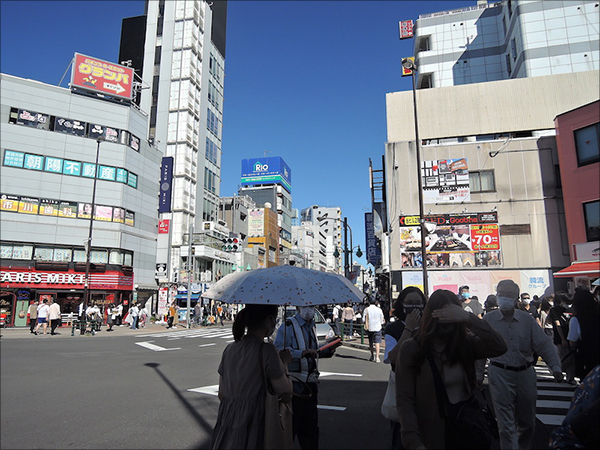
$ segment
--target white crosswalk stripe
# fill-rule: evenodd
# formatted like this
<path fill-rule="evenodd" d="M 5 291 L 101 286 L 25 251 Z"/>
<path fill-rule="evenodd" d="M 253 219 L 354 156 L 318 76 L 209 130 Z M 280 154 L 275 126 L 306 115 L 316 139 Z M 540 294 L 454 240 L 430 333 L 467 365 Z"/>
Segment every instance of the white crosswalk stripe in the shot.
<path fill-rule="evenodd" d="M 536 403 L 536 418 L 546 425 L 557 426 L 561 424 L 568 411 L 573 394 L 577 386 L 566 383 L 556 383 L 548 368 L 543 362 L 539 362 L 535 367 L 537 381 L 538 397 Z"/>
<path fill-rule="evenodd" d="M 191 329 L 168 331 L 143 335 L 138 336 L 141 337 L 164 338 L 168 340 L 191 339 L 197 338 L 208 339 L 232 339 L 233 335 L 230 329 L 216 328 L 197 328 L 195 329 Z"/>

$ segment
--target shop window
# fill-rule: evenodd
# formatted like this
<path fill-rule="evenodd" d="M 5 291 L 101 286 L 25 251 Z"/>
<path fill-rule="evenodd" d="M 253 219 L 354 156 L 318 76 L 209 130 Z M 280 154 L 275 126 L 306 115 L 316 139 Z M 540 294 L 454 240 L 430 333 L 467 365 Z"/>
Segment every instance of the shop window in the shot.
<path fill-rule="evenodd" d="M 574 131 L 574 135 L 576 147 L 578 166 L 582 166 L 599 162 L 600 160 L 600 146 L 599 144 L 600 126 L 599 122 L 591 125 Z"/>
<path fill-rule="evenodd" d="M 12 256 L 13 248 L 12 244 L 2 244 L 0 248 L 0 258 L 5 259 L 12 259 Z"/>
<path fill-rule="evenodd" d="M 53 248 L 47 247 L 36 247 L 35 249 L 34 256 L 34 260 L 37 261 L 49 261 L 49 262 L 53 261 Z"/>
<path fill-rule="evenodd" d="M 122 265 L 123 265 L 123 255 L 121 251 L 117 250 L 112 250 L 111 249 L 110 254 L 109 264 Z"/>
<path fill-rule="evenodd" d="M 85 250 L 74 250 L 73 255 L 73 262 L 86 262 L 86 254 Z"/>
<path fill-rule="evenodd" d="M 53 261 L 58 262 L 71 262 L 72 254 L 72 250 L 69 248 L 55 248 L 54 250 L 54 254 Z"/>
<path fill-rule="evenodd" d="M 124 252 L 123 259 L 123 265 L 128 266 L 133 266 L 133 253 L 129 252 Z"/>
<path fill-rule="evenodd" d="M 21 260 L 31 260 L 33 255 L 33 245 L 21 244 L 13 244 L 13 250 L 12 259 Z"/>
<path fill-rule="evenodd" d="M 107 264 L 108 262 L 108 252 L 105 250 L 92 250 L 90 253 L 90 263 Z"/>

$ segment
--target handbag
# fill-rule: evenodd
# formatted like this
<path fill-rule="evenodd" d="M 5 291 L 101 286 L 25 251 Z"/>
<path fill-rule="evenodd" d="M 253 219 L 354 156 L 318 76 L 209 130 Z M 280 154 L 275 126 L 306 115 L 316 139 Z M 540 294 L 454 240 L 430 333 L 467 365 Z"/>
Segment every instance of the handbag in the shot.
<path fill-rule="evenodd" d="M 432 358 L 428 358 L 434 381 L 440 417 L 445 419 L 445 443 L 447 449 L 487 449 L 491 448 L 492 430 L 495 420 L 487 404 L 480 401 L 474 393 L 466 400 L 454 404 L 450 403 L 447 394 L 443 381 L 435 363 Z"/>
<path fill-rule="evenodd" d="M 384 417 L 393 422 L 400 423 L 396 405 L 396 392 L 395 373 L 390 369 L 390 373 L 386 392 L 381 407 L 381 412 Z"/>
<path fill-rule="evenodd" d="M 270 383 L 266 376 L 264 369 L 263 349 L 265 344 L 260 347 L 261 371 L 266 393 L 265 396 L 265 416 L 264 439 L 264 449 L 276 449 L 289 450 L 293 449 L 292 418 L 292 412 L 289 404 L 281 402 L 277 395 L 273 391 Z"/>

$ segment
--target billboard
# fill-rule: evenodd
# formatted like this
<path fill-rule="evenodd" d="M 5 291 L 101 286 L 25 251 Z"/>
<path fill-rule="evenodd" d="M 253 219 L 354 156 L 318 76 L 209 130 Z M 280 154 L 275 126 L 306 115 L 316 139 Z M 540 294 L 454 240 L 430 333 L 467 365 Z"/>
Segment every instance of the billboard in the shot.
<path fill-rule="evenodd" d="M 281 184 L 287 191 L 291 193 L 291 171 L 289 167 L 281 157 L 266 157 L 264 158 L 254 158 L 242 160 L 242 172 L 241 181 L 243 186 L 253 186 L 265 184 Z"/>
<path fill-rule="evenodd" d="M 71 84 L 71 88 L 77 88 L 124 99 L 131 100 L 134 73 L 134 69 L 77 53 L 75 54 L 72 71 Z"/>
<path fill-rule="evenodd" d="M 367 262 L 375 266 L 379 265 L 381 262 L 381 250 L 375 233 L 373 217 L 375 215 L 372 213 L 365 213 L 365 224 L 366 246 L 366 254 Z"/>
<path fill-rule="evenodd" d="M 411 20 L 406 20 L 404 21 L 400 21 L 399 24 L 399 38 L 401 39 L 412 38 L 413 36 L 413 21 Z"/>
<path fill-rule="evenodd" d="M 458 159 L 436 160 L 422 162 L 421 172 L 423 180 L 423 201 L 425 204 L 448 203 L 459 203 L 465 201 L 470 201 L 470 192 L 468 167 L 466 158 Z"/>
<path fill-rule="evenodd" d="M 253 209 L 249 210 L 248 233 L 248 237 L 257 237 L 264 236 L 265 210 L 261 208 L 262 209 Z"/>
<path fill-rule="evenodd" d="M 497 212 L 481 213 L 429 215 L 424 217 L 428 233 L 425 238 L 427 262 L 428 267 L 470 268 L 479 267 L 501 266 L 500 244 Z M 421 229 L 418 216 L 399 216 L 400 250 L 403 268 L 422 267 L 421 240 Z"/>

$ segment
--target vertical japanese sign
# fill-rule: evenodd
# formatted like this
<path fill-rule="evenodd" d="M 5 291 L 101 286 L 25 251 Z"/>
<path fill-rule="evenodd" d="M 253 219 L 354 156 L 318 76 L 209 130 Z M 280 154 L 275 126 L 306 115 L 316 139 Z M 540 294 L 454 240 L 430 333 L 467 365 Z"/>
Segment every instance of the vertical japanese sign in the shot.
<path fill-rule="evenodd" d="M 408 69 L 403 66 L 401 66 L 402 70 L 402 76 L 411 76 L 412 74 L 412 70 L 410 69 Z M 411 60 L 414 64 L 415 57 L 413 56 L 405 58 Z"/>
<path fill-rule="evenodd" d="M 365 224 L 366 246 L 366 254 L 367 262 L 375 266 L 379 265 L 381 261 L 381 250 L 378 244 L 375 234 L 373 218 L 373 213 L 365 213 Z"/>
<path fill-rule="evenodd" d="M 413 37 L 413 21 L 411 20 L 407 20 L 403 21 L 399 21 L 399 37 L 402 41 L 402 39 L 411 38 Z"/>
<path fill-rule="evenodd" d="M 132 97 L 133 76 L 134 72 L 133 68 L 119 65 L 95 58 L 76 53 L 74 59 L 72 71 L 71 87 L 99 93 L 130 100 Z"/>
<path fill-rule="evenodd" d="M 171 212 L 171 207 L 173 168 L 173 157 L 163 157 L 161 167 L 160 188 L 159 209 L 159 213 L 166 213 Z"/>

